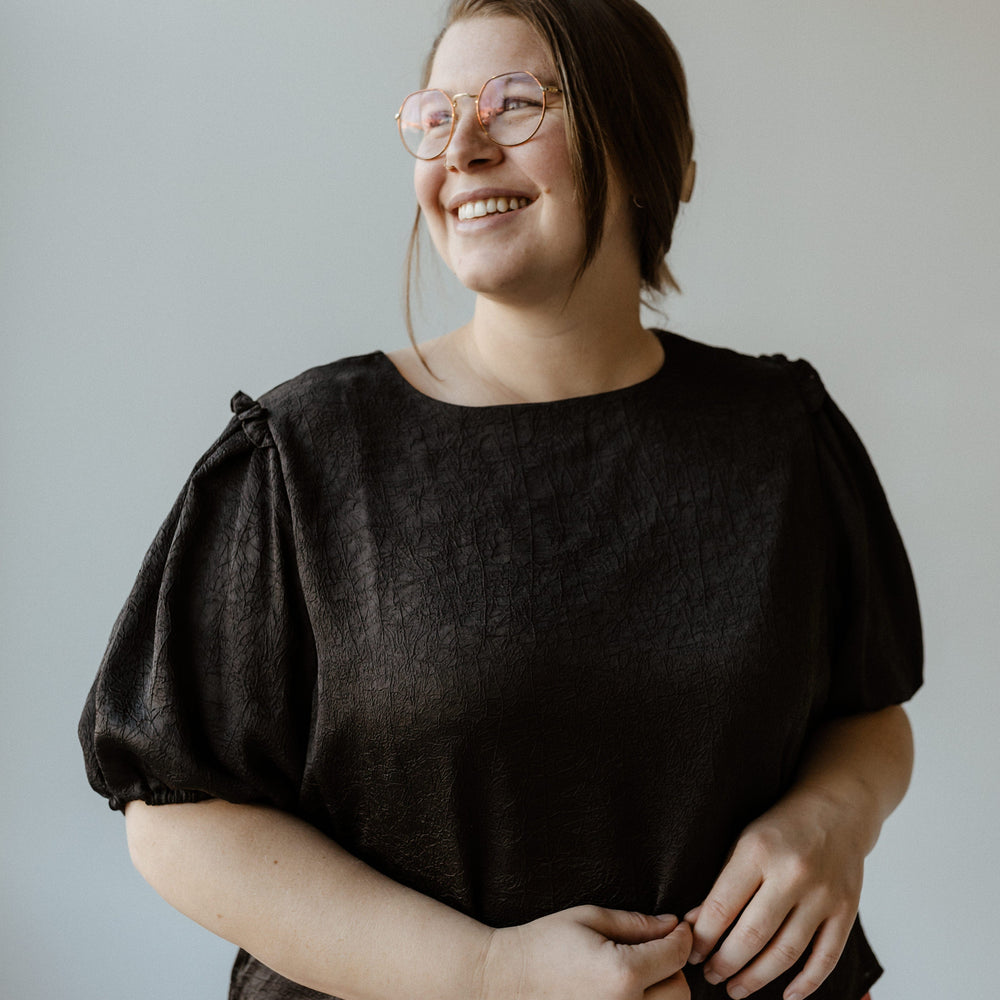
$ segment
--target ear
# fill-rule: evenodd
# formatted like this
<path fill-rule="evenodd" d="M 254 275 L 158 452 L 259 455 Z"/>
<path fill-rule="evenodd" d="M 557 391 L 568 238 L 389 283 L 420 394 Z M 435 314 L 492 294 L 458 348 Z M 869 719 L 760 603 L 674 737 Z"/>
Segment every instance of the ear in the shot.
<path fill-rule="evenodd" d="M 682 185 L 681 196 L 681 201 L 685 203 L 690 201 L 693 193 L 696 177 L 696 170 L 697 166 L 696 161 L 690 160 L 687 165 Z"/>

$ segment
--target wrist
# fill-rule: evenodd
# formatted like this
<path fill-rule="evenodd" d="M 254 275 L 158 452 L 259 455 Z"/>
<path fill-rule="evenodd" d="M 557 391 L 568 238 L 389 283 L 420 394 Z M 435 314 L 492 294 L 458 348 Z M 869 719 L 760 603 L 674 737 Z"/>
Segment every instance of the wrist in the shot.
<path fill-rule="evenodd" d="M 878 797 L 862 779 L 842 776 L 836 783 L 810 780 L 798 783 L 788 795 L 792 799 L 809 803 L 814 810 L 819 810 L 824 817 L 824 825 L 827 830 L 837 826 L 849 828 L 855 845 L 864 857 L 875 847 L 884 819 Z"/>
<path fill-rule="evenodd" d="M 820 727 L 805 750 L 799 772 L 790 794 L 809 796 L 833 804 L 841 815 L 851 819 L 857 831 L 858 844 L 866 855 L 874 847 L 884 821 L 903 797 L 912 771 L 913 755 L 912 733 L 905 712 L 897 705 L 879 711 L 831 720 Z"/>
<path fill-rule="evenodd" d="M 489 928 L 487 937 L 480 951 L 474 978 L 474 996 L 478 1000 L 519 1000 L 522 994 L 524 969 L 519 926 L 501 928 Z"/>

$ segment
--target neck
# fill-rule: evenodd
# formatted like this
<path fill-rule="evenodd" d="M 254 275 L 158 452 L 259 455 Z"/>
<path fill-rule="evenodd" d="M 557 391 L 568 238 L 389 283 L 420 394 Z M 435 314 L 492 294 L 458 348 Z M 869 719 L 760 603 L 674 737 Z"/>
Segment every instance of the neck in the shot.
<path fill-rule="evenodd" d="M 585 277 L 565 302 L 511 303 L 479 296 L 472 321 L 456 333 L 466 365 L 490 390 L 498 402 L 535 402 L 583 396 L 625 387 L 650 377 L 662 364 L 662 349 L 655 335 L 641 326 L 638 287 L 627 281 L 609 294 L 608 283 L 602 283 L 603 294 L 596 294 Z"/>

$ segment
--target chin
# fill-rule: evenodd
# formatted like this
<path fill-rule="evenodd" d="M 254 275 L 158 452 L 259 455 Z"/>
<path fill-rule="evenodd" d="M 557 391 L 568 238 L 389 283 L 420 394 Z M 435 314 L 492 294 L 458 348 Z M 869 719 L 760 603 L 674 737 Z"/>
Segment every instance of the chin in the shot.
<path fill-rule="evenodd" d="M 520 260 L 516 249 L 505 254 L 489 253 L 482 256 L 469 254 L 447 261 L 449 269 L 463 286 L 474 293 L 496 300 L 529 304 L 548 298 L 561 289 L 570 291 L 576 271 L 567 261 L 565 266 L 553 267 L 551 259 L 546 261 L 538 259 Z"/>
<path fill-rule="evenodd" d="M 530 278 L 522 269 L 502 266 L 510 261 L 502 261 L 499 266 L 496 257 L 491 259 L 479 260 L 460 259 L 449 263 L 449 268 L 461 284 L 469 290 L 477 294 L 502 296 L 505 292 L 511 293 L 524 288 Z"/>
<path fill-rule="evenodd" d="M 529 282 L 525 275 L 498 275 L 495 270 L 484 273 L 476 272 L 461 273 L 456 271 L 456 276 L 463 286 L 470 291 L 485 298 L 499 302 L 528 304 L 542 297 L 537 282 Z"/>
<path fill-rule="evenodd" d="M 509 277 L 497 274 L 495 270 L 485 269 L 452 269 L 455 276 L 462 285 L 471 292 L 484 295 L 499 294 L 505 290 L 513 290 L 520 283 L 516 277 Z"/>

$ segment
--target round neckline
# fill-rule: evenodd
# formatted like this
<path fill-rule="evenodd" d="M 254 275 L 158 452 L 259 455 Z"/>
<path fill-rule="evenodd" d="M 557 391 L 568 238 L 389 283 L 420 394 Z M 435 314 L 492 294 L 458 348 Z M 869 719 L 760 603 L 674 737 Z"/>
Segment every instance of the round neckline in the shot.
<path fill-rule="evenodd" d="M 654 328 L 650 331 L 658 337 L 663 351 L 663 359 L 656 371 L 644 379 L 626 386 L 594 393 L 551 400 L 476 405 L 450 402 L 429 395 L 418 389 L 406 379 L 400 370 L 384 351 L 378 350 L 375 355 L 382 364 L 387 367 L 404 394 L 427 406 L 453 411 L 495 413 L 501 411 L 505 413 L 539 411 L 549 408 L 562 408 L 620 399 L 641 392 L 657 383 L 665 376 L 670 358 L 669 339 L 673 337 L 669 332 Z"/>

